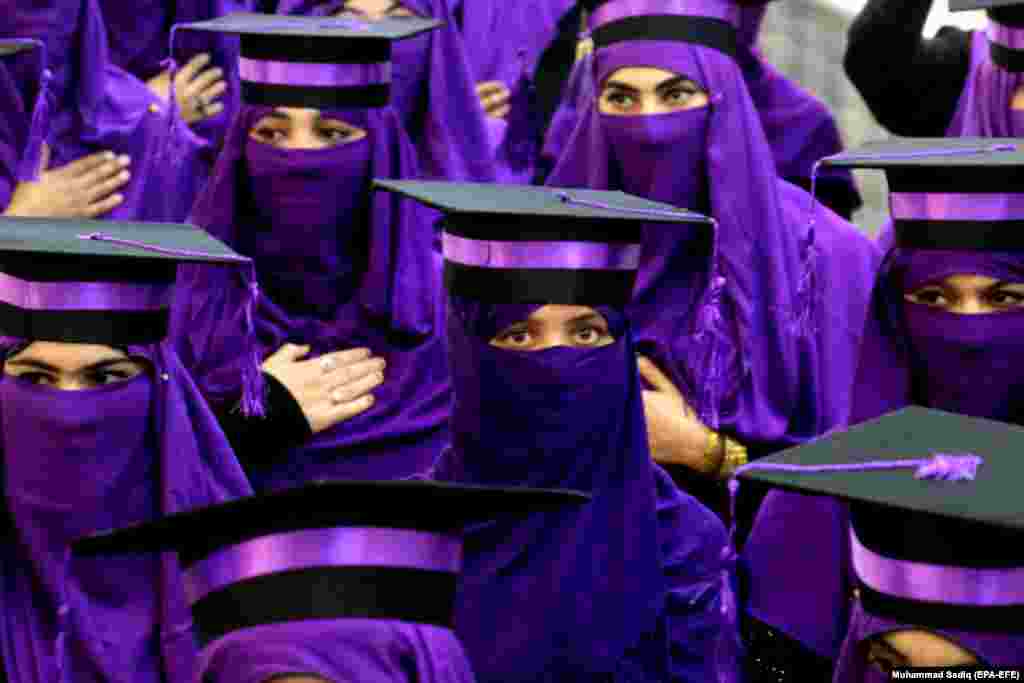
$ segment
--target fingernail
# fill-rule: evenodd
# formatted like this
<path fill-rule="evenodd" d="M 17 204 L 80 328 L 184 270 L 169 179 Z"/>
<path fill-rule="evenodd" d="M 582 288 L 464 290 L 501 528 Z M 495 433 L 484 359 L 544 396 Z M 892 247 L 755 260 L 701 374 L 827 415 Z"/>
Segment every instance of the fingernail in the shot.
<path fill-rule="evenodd" d="M 122 155 L 118 157 L 118 162 L 123 165 L 127 165 L 130 164 L 131 158 L 127 155 Z"/>
<path fill-rule="evenodd" d="M 128 180 L 131 176 L 131 174 L 127 171 L 123 171 L 118 175 L 119 180 Z"/>
<path fill-rule="evenodd" d="M 113 200 L 119 202 L 123 201 L 124 197 L 122 194 L 118 193 L 119 194 L 114 194 L 112 197 Z"/>
<path fill-rule="evenodd" d="M 104 153 L 102 158 L 106 160 L 112 160 L 115 158 L 115 154 L 112 152 L 108 151 Z"/>
<path fill-rule="evenodd" d="M 377 367 L 382 370 L 386 367 L 386 361 L 382 359 L 379 359 L 377 363 Z"/>

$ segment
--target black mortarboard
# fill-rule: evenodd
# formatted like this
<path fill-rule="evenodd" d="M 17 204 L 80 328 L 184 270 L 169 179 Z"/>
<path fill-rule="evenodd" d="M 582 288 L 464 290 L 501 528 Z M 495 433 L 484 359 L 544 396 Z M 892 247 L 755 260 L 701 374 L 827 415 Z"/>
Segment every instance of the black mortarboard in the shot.
<path fill-rule="evenodd" d="M 422 623 L 451 628 L 458 574 L 461 570 L 463 528 L 472 523 L 513 515 L 523 515 L 586 503 L 591 497 L 575 491 L 468 486 L 428 481 L 339 481 L 319 482 L 281 492 L 245 498 L 82 539 L 75 544 L 75 552 L 82 556 L 167 551 L 177 552 L 182 566 L 185 589 L 202 642 L 207 643 L 236 630 L 265 624 L 314 619 L 369 618 Z"/>
<path fill-rule="evenodd" d="M 375 180 L 375 188 L 405 195 L 444 212 L 442 241 L 446 285 L 450 293 L 490 303 L 535 303 L 624 306 L 630 300 L 639 262 L 642 225 L 652 223 L 712 224 L 711 218 L 620 192 L 515 185 Z"/>
<path fill-rule="evenodd" d="M 367 21 L 352 17 L 314 17 L 248 13 L 234 13 L 206 21 L 178 25 L 174 28 L 240 35 L 239 73 L 241 78 L 243 101 L 251 105 L 300 107 L 322 109 L 345 107 L 378 107 L 387 105 L 390 95 L 392 42 L 412 37 L 440 26 L 440 21 L 415 17 L 389 17 L 376 21 Z"/>
<path fill-rule="evenodd" d="M 189 225 L 86 220 L 0 217 L 0 335 L 43 341 L 102 344 L 119 346 L 159 342 L 167 335 L 169 312 L 178 263 L 250 265 L 250 259 L 239 255 L 201 229 Z"/>
<path fill-rule="evenodd" d="M 801 493 L 831 496 L 851 503 L 853 565 L 861 584 L 864 607 L 873 614 L 928 627 L 991 631 L 1024 630 L 1024 553 L 1024 502 L 1018 486 L 1024 470 L 1024 427 L 912 406 L 755 462 L 739 471 L 740 478 Z"/>
<path fill-rule="evenodd" d="M 822 166 L 856 169 L 880 169 L 885 171 L 890 191 L 890 205 L 897 247 L 928 249 L 1011 251 L 1024 249 L 1024 203 L 1011 201 L 1024 185 L 1024 141 L 1016 139 L 986 138 L 897 138 L 875 142 L 823 159 Z"/>

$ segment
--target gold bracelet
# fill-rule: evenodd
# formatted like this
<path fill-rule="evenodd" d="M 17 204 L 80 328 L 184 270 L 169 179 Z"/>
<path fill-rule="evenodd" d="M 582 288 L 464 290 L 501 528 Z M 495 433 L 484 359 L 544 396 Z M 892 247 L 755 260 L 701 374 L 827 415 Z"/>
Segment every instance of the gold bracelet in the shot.
<path fill-rule="evenodd" d="M 748 455 L 746 455 L 746 446 L 735 440 L 712 431 L 713 437 L 709 439 L 709 454 L 715 454 L 712 445 L 717 449 L 723 449 L 722 462 L 718 469 L 718 478 L 727 480 L 737 470 L 748 462 Z"/>

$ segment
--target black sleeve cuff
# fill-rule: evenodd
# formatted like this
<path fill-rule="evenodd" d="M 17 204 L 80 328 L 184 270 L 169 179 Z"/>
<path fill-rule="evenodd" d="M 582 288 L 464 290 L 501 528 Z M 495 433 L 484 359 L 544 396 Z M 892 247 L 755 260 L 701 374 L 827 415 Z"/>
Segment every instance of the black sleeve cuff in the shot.
<path fill-rule="evenodd" d="M 265 415 L 261 417 L 249 417 L 242 414 L 235 403 L 229 408 L 223 408 L 215 411 L 219 423 L 240 462 L 246 470 L 267 467 L 279 461 L 290 449 L 300 445 L 312 436 L 312 430 L 300 406 L 284 385 L 267 373 L 263 373 Z"/>

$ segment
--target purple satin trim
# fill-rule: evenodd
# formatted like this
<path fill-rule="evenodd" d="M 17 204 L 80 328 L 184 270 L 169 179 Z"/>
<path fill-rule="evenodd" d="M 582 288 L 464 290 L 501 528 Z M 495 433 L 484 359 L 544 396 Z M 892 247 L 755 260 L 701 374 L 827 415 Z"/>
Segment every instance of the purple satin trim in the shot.
<path fill-rule="evenodd" d="M 472 240 L 445 233 L 442 237 L 442 248 L 445 259 L 462 265 L 499 268 L 532 268 L 618 270 L 638 270 L 642 246 L 638 244 L 618 244 L 579 242 L 564 242 L 516 241 L 512 242 Z"/>
<path fill-rule="evenodd" d="M 241 58 L 238 60 L 240 77 L 249 82 L 278 85 L 329 87 L 353 87 L 391 83 L 391 62 L 371 64 L 321 64 L 269 61 Z"/>
<path fill-rule="evenodd" d="M 0 272 L 0 301 L 25 310 L 149 311 L 169 308 L 173 285 L 156 286 L 102 282 L 29 282 Z"/>
<path fill-rule="evenodd" d="M 1024 568 L 1006 569 L 976 569 L 896 560 L 878 555 L 862 545 L 855 533 L 851 529 L 852 561 L 857 575 L 863 583 L 882 594 L 909 600 L 955 605 L 988 607 L 1024 605 Z"/>
<path fill-rule="evenodd" d="M 998 44 L 1009 49 L 1018 50 L 1024 50 L 1024 29 L 1011 27 L 1002 25 L 994 21 L 990 18 L 986 30 L 986 34 L 990 42 Z"/>
<path fill-rule="evenodd" d="M 717 0 L 610 0 L 591 13 L 588 22 L 589 29 L 593 30 L 603 25 L 628 17 L 644 15 L 673 15 L 705 17 L 723 20 L 735 27 L 739 27 L 741 10 L 739 4 Z"/>
<path fill-rule="evenodd" d="M 940 220 L 972 220 L 985 221 L 1018 220 L 1024 219 L 1024 194 L 902 193 L 890 193 L 890 208 L 893 219 Z"/>
<path fill-rule="evenodd" d="M 357 566 L 407 568 L 457 573 L 462 569 L 462 540 L 457 536 L 400 529 L 361 527 L 305 530 L 266 536 L 241 543 L 213 554 L 186 570 L 183 575 L 187 599 L 192 605 L 209 594 L 245 579 L 286 571 L 319 567 Z"/>

